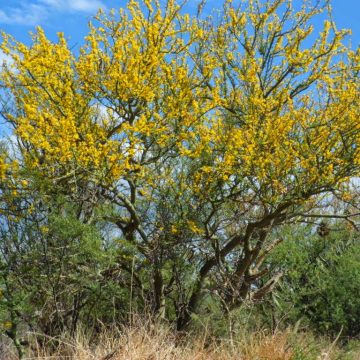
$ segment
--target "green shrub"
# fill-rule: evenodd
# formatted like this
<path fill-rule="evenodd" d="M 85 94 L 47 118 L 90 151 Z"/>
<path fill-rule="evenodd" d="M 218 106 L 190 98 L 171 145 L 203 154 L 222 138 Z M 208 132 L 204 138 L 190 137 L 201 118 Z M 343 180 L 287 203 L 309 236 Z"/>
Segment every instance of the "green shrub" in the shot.
<path fill-rule="evenodd" d="M 336 335 L 341 332 L 342 337 L 355 337 L 360 335 L 360 250 L 359 233 L 345 228 L 335 223 L 330 226 L 331 230 L 329 234 L 325 236 L 318 235 L 313 227 L 299 227 L 296 232 L 292 229 L 285 229 L 282 235 L 284 241 L 271 255 L 268 260 L 268 264 L 272 270 L 281 270 L 285 273 L 281 283 L 268 304 L 272 301 L 274 314 L 277 319 L 286 317 L 290 322 L 294 323 L 301 319 L 314 330 L 320 333 Z M 267 311 L 269 306 L 265 306 Z"/>

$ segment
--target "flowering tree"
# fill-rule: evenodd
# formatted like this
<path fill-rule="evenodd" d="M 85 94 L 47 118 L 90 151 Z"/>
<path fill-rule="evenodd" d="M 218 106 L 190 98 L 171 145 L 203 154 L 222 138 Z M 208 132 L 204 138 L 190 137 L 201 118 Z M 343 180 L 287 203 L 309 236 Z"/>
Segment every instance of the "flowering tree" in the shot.
<path fill-rule="evenodd" d="M 38 28 L 29 47 L 4 34 L 1 49 L 13 62 L 1 70 L 1 84 L 9 99 L 1 114 L 12 128 L 18 143 L 18 164 L 14 168 L 11 160 L 0 160 L 0 177 L 3 182 L 15 177 L 27 180 L 23 190 L 41 191 L 33 177 L 42 178 L 41 190 L 46 194 L 62 194 L 79 207 L 78 218 L 87 225 L 106 221 L 120 232 L 118 266 L 128 272 L 136 292 L 161 316 L 175 317 L 180 330 L 187 324 L 206 293 L 217 294 L 226 310 L 239 306 L 247 299 L 258 300 L 270 291 L 279 277 L 279 273 L 260 287 L 259 279 L 268 271 L 262 261 L 278 241 L 269 237 L 276 226 L 308 216 L 331 195 L 350 201 L 346 186 L 348 180 L 359 173 L 359 52 L 350 51 L 342 42 L 347 32 L 338 30 L 331 20 L 326 20 L 318 36 L 313 35 L 312 18 L 327 9 L 326 4 L 313 6 L 307 2 L 296 12 L 291 1 L 279 0 L 235 2 L 226 0 L 221 14 L 210 18 L 183 16 L 180 6 L 171 0 L 162 6 L 156 1 L 139 2 L 130 0 L 126 9 L 106 14 L 99 12 L 79 53 L 73 54 L 62 33 L 55 44 Z M 355 215 L 352 208 L 345 214 L 336 216 L 351 217 Z M 107 211 L 98 212 L 97 208 L 106 206 Z"/>

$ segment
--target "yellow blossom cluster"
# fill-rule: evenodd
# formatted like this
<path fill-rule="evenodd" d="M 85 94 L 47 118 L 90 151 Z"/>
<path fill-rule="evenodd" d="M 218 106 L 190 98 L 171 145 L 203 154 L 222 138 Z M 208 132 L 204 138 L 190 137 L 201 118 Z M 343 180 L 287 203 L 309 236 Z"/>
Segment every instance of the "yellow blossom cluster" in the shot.
<path fill-rule="evenodd" d="M 16 101 L 16 110 L 6 115 L 25 147 L 24 157 L 28 165 L 41 169 L 49 176 L 81 175 L 99 182 L 113 183 L 129 176 L 145 179 L 150 187 L 156 186 L 177 172 L 154 171 L 170 159 L 177 158 L 192 164 L 192 172 L 186 180 L 197 193 L 207 194 L 205 190 L 226 184 L 230 187 L 243 182 L 271 202 L 288 195 L 335 184 L 356 174 L 359 168 L 359 54 L 348 50 L 341 42 L 347 32 L 337 30 L 330 21 L 325 22 L 323 30 L 312 45 L 306 46 L 313 29 L 309 21 L 318 10 L 306 8 L 294 13 L 290 11 L 281 17 L 282 1 L 266 1 L 259 7 L 256 0 L 247 1 L 246 9 L 234 6 L 230 0 L 225 3 L 222 21 L 217 25 L 181 14 L 179 6 L 171 0 L 163 7 L 156 1 L 144 1 L 146 12 L 138 1 L 130 0 L 125 10 L 97 15 L 79 55 L 72 54 L 62 33 L 56 43 L 50 42 L 40 27 L 34 35 L 32 46 L 25 46 L 3 33 L 1 50 L 14 59 L 12 68 L 4 68 L 1 75 L 3 83 Z M 294 20 L 299 25 L 292 28 Z"/>

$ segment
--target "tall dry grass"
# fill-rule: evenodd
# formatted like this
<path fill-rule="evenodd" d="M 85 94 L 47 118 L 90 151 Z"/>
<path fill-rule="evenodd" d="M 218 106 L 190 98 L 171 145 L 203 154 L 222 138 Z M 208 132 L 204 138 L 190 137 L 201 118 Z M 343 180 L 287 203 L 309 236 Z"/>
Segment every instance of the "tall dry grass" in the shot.
<path fill-rule="evenodd" d="M 29 340 L 32 344 L 32 350 L 28 349 L 25 359 L 50 360 L 60 359 L 85 360 L 299 360 L 333 360 L 341 358 L 335 344 L 328 343 L 314 353 L 314 349 L 309 347 L 309 339 L 307 335 L 296 334 L 290 330 L 273 334 L 262 331 L 251 333 L 235 334 L 232 339 L 212 339 L 204 327 L 204 332 L 196 335 L 186 334 L 177 334 L 165 325 L 155 324 L 150 321 L 137 321 L 133 326 L 121 329 L 117 328 L 105 331 L 95 340 L 90 341 L 88 336 L 79 331 L 74 339 L 70 339 L 66 336 L 59 338 L 43 338 L 42 344 L 31 339 L 31 334 Z M 0 359 L 1 360 L 17 360 L 15 353 L 10 349 L 4 352 L 4 347 Z M 346 357 L 346 359 L 360 360 L 360 351 L 352 357 Z"/>

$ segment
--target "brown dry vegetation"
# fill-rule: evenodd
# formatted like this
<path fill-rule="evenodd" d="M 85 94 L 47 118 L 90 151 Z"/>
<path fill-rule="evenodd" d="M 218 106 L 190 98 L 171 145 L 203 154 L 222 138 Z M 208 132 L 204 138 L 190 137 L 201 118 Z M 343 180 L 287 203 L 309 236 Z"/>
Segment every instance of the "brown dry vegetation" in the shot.
<path fill-rule="evenodd" d="M 25 359 L 51 360 L 56 359 L 91 360 L 243 360 L 333 360 L 338 359 L 355 360 L 360 359 L 360 351 L 345 352 L 339 349 L 336 344 L 324 340 L 314 339 L 311 334 L 299 333 L 289 330 L 272 334 L 265 331 L 259 331 L 251 333 L 237 334 L 231 339 L 216 340 L 209 336 L 206 329 L 201 333 L 195 336 L 188 334 L 180 335 L 175 333 L 168 327 L 164 325 L 156 325 L 147 321 L 137 321 L 133 326 L 121 329 L 117 328 L 105 331 L 97 340 L 91 340 L 84 333 L 78 332 L 77 336 L 71 340 L 66 336 L 58 339 L 52 338 L 45 338 L 43 344 L 36 343 L 28 351 Z M 0 360 L 13 360 L 17 359 L 15 352 L 4 344 L 2 344 Z M 31 334 L 29 338 L 31 343 Z"/>

